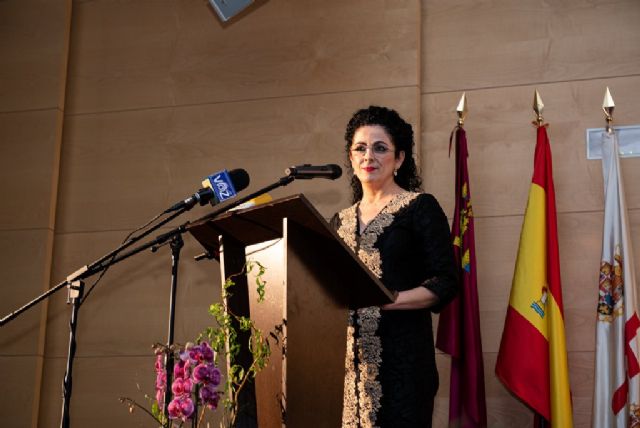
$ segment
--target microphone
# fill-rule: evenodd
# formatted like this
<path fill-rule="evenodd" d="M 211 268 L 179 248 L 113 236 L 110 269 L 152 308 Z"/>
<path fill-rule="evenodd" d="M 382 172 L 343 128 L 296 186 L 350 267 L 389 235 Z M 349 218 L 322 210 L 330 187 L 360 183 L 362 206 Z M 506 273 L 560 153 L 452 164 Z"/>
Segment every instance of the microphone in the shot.
<path fill-rule="evenodd" d="M 285 170 L 285 173 L 290 177 L 297 179 L 303 179 L 324 178 L 332 180 L 339 178 L 342 174 L 342 169 L 337 164 L 318 165 L 302 164 L 304 165 L 293 166 Z"/>
<path fill-rule="evenodd" d="M 237 195 L 237 192 L 241 191 L 248 187 L 250 180 L 248 173 L 243 169 L 234 169 L 229 172 L 226 169 L 205 177 L 202 183 L 203 187 L 189 197 L 175 204 L 164 212 L 166 213 L 185 208 L 188 210 L 198 203 L 202 206 L 209 202 L 214 206 Z"/>

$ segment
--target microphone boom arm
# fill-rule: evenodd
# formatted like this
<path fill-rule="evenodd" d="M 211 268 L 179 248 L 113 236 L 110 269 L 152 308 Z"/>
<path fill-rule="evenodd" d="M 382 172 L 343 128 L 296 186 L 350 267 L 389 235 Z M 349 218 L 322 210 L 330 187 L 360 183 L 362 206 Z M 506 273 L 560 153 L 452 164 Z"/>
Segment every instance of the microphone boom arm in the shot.
<path fill-rule="evenodd" d="M 175 212 L 151 228 L 132 238 L 112 251 L 93 262 L 77 270 L 63 281 L 21 307 L 0 319 L 0 327 L 17 317 L 22 313 L 61 289 L 66 287 L 74 281 L 85 279 L 101 272 L 111 266 L 138 253 L 156 245 L 162 244 L 175 235 L 185 233 L 190 222 L 185 223 L 153 240 L 124 253 L 119 255 L 124 250 L 148 235 L 155 230 L 179 216 L 189 209 L 185 207 Z M 232 208 L 278 187 L 285 186 L 292 182 L 296 177 L 286 176 L 281 178 L 276 182 L 240 199 L 235 200 L 196 220 L 197 222 L 209 220 L 227 211 Z M 112 260 L 105 264 L 108 259 Z"/>
<path fill-rule="evenodd" d="M 70 275 L 63 281 L 23 306 L 4 317 L 0 321 L 0 326 L 2 326 L 33 306 L 61 289 L 66 287 L 74 281 L 84 279 L 102 271 L 110 266 L 118 262 L 123 259 L 117 256 L 118 253 L 134 244 L 155 230 L 187 211 L 189 209 L 181 209 L 163 220 L 153 227 L 140 234 L 133 237 L 115 249 L 91 263 L 80 268 Z M 115 259 L 105 265 L 104 263 L 111 258 Z"/>

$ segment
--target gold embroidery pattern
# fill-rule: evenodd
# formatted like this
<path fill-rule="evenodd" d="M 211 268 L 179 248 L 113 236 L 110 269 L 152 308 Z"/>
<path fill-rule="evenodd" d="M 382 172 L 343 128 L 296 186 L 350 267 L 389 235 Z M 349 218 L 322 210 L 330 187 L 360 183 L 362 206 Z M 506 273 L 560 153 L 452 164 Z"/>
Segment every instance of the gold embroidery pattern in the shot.
<path fill-rule="evenodd" d="M 376 307 L 358 309 L 359 338 L 355 342 L 358 354 L 358 373 L 356 378 L 354 359 L 354 329 L 352 325 L 347 330 L 347 350 L 345 366 L 346 371 L 343 410 L 343 428 L 358 427 L 372 428 L 376 426 L 377 413 L 381 405 L 382 389 L 378 379 L 379 369 L 381 362 L 382 347 L 380 338 L 377 333 L 380 316 L 380 309 Z M 394 220 L 394 214 L 414 200 L 420 194 L 407 192 L 398 195 L 371 221 L 362 234 L 358 256 L 362 261 L 378 278 L 382 277 L 382 273 L 380 253 L 375 247 L 376 240 Z M 355 251 L 356 245 L 357 215 L 357 203 L 339 213 L 341 225 L 337 233 L 351 249 Z M 351 313 L 350 322 L 354 319 Z"/>
<path fill-rule="evenodd" d="M 380 279 L 382 275 L 381 265 L 381 261 L 379 252 L 375 248 L 371 251 L 364 250 L 362 246 L 358 252 L 358 256 L 363 263 Z"/>
<path fill-rule="evenodd" d="M 345 363 L 344 397 L 343 402 L 342 428 L 358 428 L 358 422 L 356 417 L 357 413 L 357 404 L 355 399 L 356 395 L 356 382 L 354 358 L 354 337 L 353 316 L 353 312 L 351 311 L 349 319 L 349 325 L 347 331 L 347 345 Z"/>
<path fill-rule="evenodd" d="M 345 360 L 345 374 L 342 424 L 342 428 L 359 428 L 358 413 L 358 402 L 356 398 L 356 382 L 355 357 L 355 341 L 354 337 L 355 331 L 353 324 L 355 311 L 350 311 L 349 316 L 349 325 L 347 331 L 347 344 Z M 357 223 L 357 216 L 356 214 L 357 204 L 339 212 L 340 224 L 337 233 L 352 251 L 356 252 L 356 242 L 355 238 Z"/>
<path fill-rule="evenodd" d="M 347 351 L 345 357 L 344 396 L 342 406 L 342 428 L 359 428 L 360 424 L 358 420 L 358 401 L 356 398 L 356 376 L 355 355 L 355 331 L 353 324 L 355 312 L 349 310 L 349 326 L 347 329 Z M 357 218 L 356 214 L 357 204 L 343 210 L 338 213 L 340 220 L 340 226 L 338 229 L 338 235 L 352 251 L 356 252 L 356 236 Z"/>
<path fill-rule="evenodd" d="M 339 212 L 339 216 L 341 224 L 337 232 L 338 234 L 351 250 L 355 252 L 356 245 L 355 234 L 356 234 L 357 218 L 356 214 L 357 204 L 350 207 Z"/>
<path fill-rule="evenodd" d="M 382 349 L 380 337 L 376 334 L 380 317 L 380 309 L 377 307 L 369 307 L 367 308 L 358 309 L 358 324 L 360 328 L 360 336 L 357 341 L 358 349 L 358 372 L 359 378 L 357 388 L 359 408 L 360 412 L 361 426 L 366 427 L 375 427 L 377 417 L 377 413 L 380 408 L 380 401 L 382 397 L 382 388 L 378 380 L 379 368 L 382 361 L 381 355 Z"/>
<path fill-rule="evenodd" d="M 368 268 L 380 278 L 382 275 L 381 261 L 379 251 L 375 248 L 375 244 L 378 238 L 393 221 L 396 213 L 416 198 L 420 194 L 412 192 L 406 192 L 398 195 L 371 221 L 364 231 L 361 238 L 361 247 L 358 253 L 359 257 Z M 357 220 L 354 209 L 353 217 L 354 227 Z M 351 235 L 355 236 L 355 228 Z"/>

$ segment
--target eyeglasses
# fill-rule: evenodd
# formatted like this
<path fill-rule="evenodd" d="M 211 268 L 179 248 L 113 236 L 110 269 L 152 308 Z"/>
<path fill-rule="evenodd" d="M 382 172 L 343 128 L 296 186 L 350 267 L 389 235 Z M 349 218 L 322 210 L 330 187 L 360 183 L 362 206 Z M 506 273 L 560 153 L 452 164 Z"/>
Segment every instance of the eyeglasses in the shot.
<path fill-rule="evenodd" d="M 391 152 L 393 150 L 383 143 L 375 143 L 371 146 L 364 144 L 358 144 L 354 146 L 354 147 L 350 149 L 351 153 L 355 156 L 364 156 L 367 150 L 371 149 L 372 153 L 377 156 L 383 156 Z"/>

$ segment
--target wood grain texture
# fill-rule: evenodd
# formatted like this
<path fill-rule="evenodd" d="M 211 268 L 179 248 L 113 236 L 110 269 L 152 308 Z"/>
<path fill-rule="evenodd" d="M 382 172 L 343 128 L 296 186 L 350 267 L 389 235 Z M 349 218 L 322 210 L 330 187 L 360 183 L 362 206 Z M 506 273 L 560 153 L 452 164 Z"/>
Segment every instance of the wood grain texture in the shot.
<path fill-rule="evenodd" d="M 53 233 L 47 230 L 26 230 L 24 231 L 0 231 L 0 272 L 2 272 L 2 297 L 0 301 L 0 317 L 4 317 L 38 296 L 47 288 L 49 276 Z M 39 347 L 39 333 L 41 317 L 46 313 L 44 306 L 47 303 L 41 303 L 30 309 L 0 328 L 0 356 L 37 355 L 42 355 L 42 351 Z"/>
<path fill-rule="evenodd" d="M 53 229 L 54 225 L 59 167 L 59 157 L 62 128 L 62 115 L 57 109 L 43 111 L 12 113 L 0 113 L 0 133 L 2 141 L 0 145 L 0 187 L 3 199 L 0 209 L 0 230 L 9 230 L 35 228 L 44 228 Z"/>
<path fill-rule="evenodd" d="M 74 113 L 185 105 L 367 89 L 418 85 L 419 4 L 417 0 L 388 2 L 379 0 L 321 3 L 310 0 L 266 2 L 230 25 L 221 25 L 214 13 L 204 1 L 183 2 L 147 0 L 143 1 L 102 0 L 77 3 L 74 7 L 69 79 L 68 111 Z"/>
<path fill-rule="evenodd" d="M 8 0 L 0 2 L 0 192 L 2 199 L 0 209 L 0 270 L 3 274 L 2 292 L 0 296 L 0 312 L 3 317 L 47 290 L 50 276 L 61 141 L 70 27 L 71 0 L 54 1 L 44 0 Z M 9 397 L 0 407 L 0 413 L 8 425 L 16 427 L 36 427 L 40 399 L 47 306 L 45 300 L 2 327 L 0 334 L 2 377 L 2 397 Z"/>
<path fill-rule="evenodd" d="M 278 180 L 288 166 L 306 163 L 316 164 L 333 163 L 345 166 L 344 129 L 353 112 L 372 103 L 393 106 L 408 120 L 414 123 L 418 121 L 418 88 L 398 88 L 386 90 L 265 100 L 104 114 L 72 116 L 67 117 L 62 155 L 65 166 L 61 172 L 59 213 L 57 227 L 60 232 L 99 230 L 130 229 L 197 190 L 203 177 L 222 169 L 244 168 L 250 173 L 251 185 L 241 194 L 246 195 Z M 347 171 L 342 178 L 336 181 L 320 180 L 303 180 L 271 193 L 275 197 L 304 192 L 326 218 L 349 204 Z M 211 209 L 199 208 L 193 210 L 193 216 L 205 215 Z"/>
<path fill-rule="evenodd" d="M 3 419 L 3 425 L 19 428 L 29 428 L 33 427 L 32 420 L 34 401 L 34 385 L 37 381 L 38 365 L 41 364 L 42 357 L 21 355 L 19 356 L 0 356 L 0 361 L 2 381 L 0 384 L 0 395 L 6 399 L 0 401 L 0 413 Z"/>
<path fill-rule="evenodd" d="M 560 2 L 550 2 L 542 0 L 529 0 L 514 2 L 507 0 L 455 0 L 422 0 L 423 11 L 422 60 L 422 93 L 444 92 L 492 87 L 529 85 L 533 83 L 561 82 L 609 77 L 636 75 L 640 72 L 640 34 L 637 30 L 637 23 L 640 19 L 640 3 L 634 0 L 572 0 Z"/>
<path fill-rule="evenodd" d="M 64 100 L 68 41 L 71 7 L 71 0 L 58 1 L 36 0 L 8 0 L 0 2 L 0 112 L 58 108 L 62 111 Z"/>
<path fill-rule="evenodd" d="M 548 131 L 553 155 L 554 180 L 558 212 L 570 212 L 603 210 L 603 192 L 601 160 L 586 160 L 585 129 L 605 126 L 601 107 L 605 87 L 609 85 L 616 98 L 616 122 L 621 125 L 635 124 L 640 114 L 640 77 L 620 78 L 472 91 L 467 93 L 469 112 L 465 125 L 469 150 L 469 166 L 471 193 L 476 217 L 523 214 L 533 171 L 533 160 L 537 134 L 531 123 L 534 117 L 532 106 L 534 90 L 538 89 L 545 104 L 544 116 L 549 125 Z M 422 169 L 427 189 L 437 197 L 449 215 L 453 214 L 454 157 L 448 158 L 449 135 L 456 120 L 455 108 L 462 92 L 423 95 L 423 124 Z M 640 158 L 622 159 L 623 178 L 629 184 L 626 188 L 628 208 L 640 208 L 640 189 L 630 184 L 640 181 Z"/>

